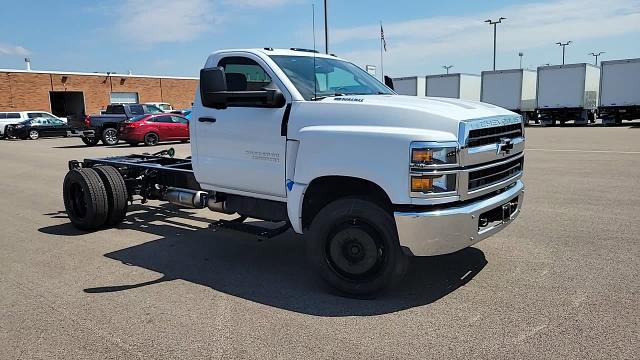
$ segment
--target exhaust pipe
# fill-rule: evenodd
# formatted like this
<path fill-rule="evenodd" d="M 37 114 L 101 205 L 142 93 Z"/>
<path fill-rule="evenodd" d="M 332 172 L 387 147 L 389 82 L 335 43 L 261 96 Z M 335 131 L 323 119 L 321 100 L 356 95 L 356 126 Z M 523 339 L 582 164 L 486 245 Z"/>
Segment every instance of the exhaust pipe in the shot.
<path fill-rule="evenodd" d="M 163 198 L 164 200 L 177 205 L 191 208 L 202 209 L 207 207 L 212 211 L 227 214 L 233 214 L 236 212 L 226 208 L 226 202 L 222 201 L 217 201 L 214 197 L 210 197 L 208 193 L 203 191 L 195 191 L 184 189 L 168 188 Z"/>
<path fill-rule="evenodd" d="M 207 207 L 212 211 L 230 215 L 235 213 L 235 211 L 230 210 L 226 208 L 226 202 L 222 201 L 216 202 L 216 199 L 212 198 L 209 198 L 207 203 Z"/>

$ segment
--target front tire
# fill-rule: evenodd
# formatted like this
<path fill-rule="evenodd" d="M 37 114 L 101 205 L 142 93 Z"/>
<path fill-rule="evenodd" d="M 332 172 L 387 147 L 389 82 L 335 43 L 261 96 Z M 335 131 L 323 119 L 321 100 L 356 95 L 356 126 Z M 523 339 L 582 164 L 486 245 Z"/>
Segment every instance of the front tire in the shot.
<path fill-rule="evenodd" d="M 28 134 L 28 138 L 32 140 L 37 140 L 40 136 L 39 131 L 37 130 L 31 129 Z"/>
<path fill-rule="evenodd" d="M 117 129 L 113 128 L 107 128 L 103 130 L 102 135 L 102 142 L 106 145 L 111 145 L 109 146 L 117 145 L 119 141 L 119 139 Z"/>
<path fill-rule="evenodd" d="M 406 273 L 408 261 L 400 246 L 394 219 L 390 213 L 375 203 L 357 198 L 343 198 L 335 201 L 322 208 L 312 221 L 307 242 L 307 250 L 311 261 L 323 279 L 331 286 L 347 296 L 360 298 L 365 297 L 372 297 L 386 290 L 401 280 Z"/>
<path fill-rule="evenodd" d="M 70 170 L 65 177 L 63 184 L 63 198 L 66 212 L 72 224 L 78 229 L 88 231 L 93 231 L 104 225 L 107 219 L 108 213 L 108 199 L 104 184 L 95 170 L 88 168 Z"/>

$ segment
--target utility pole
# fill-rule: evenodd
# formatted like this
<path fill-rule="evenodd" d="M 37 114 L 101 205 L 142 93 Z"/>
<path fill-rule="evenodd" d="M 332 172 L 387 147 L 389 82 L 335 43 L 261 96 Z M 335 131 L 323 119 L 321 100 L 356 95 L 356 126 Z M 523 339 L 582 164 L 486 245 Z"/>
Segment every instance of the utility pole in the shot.
<path fill-rule="evenodd" d="M 328 0 L 324 0 L 324 17 L 325 37 L 325 50 L 326 54 L 329 54 L 329 41 L 328 20 Z"/>
<path fill-rule="evenodd" d="M 450 65 L 446 66 L 441 66 L 446 70 L 446 74 L 449 74 L 449 70 L 454 67 L 453 65 Z"/>
<path fill-rule="evenodd" d="M 518 55 L 520 58 L 520 69 L 523 69 L 523 56 L 524 56 L 523 52 L 519 52 Z"/>
<path fill-rule="evenodd" d="M 597 53 L 591 52 L 593 53 L 588 54 L 594 56 L 595 58 L 595 64 L 597 67 L 598 63 L 598 57 L 599 57 L 607 52 L 601 52 Z"/>
<path fill-rule="evenodd" d="M 497 32 L 497 24 L 503 23 L 502 22 L 502 21 L 507 19 L 504 17 L 500 17 L 497 21 L 493 21 L 489 19 L 484 22 L 490 24 L 488 25 L 493 25 L 494 29 L 493 46 L 493 69 L 495 72 L 496 68 L 496 52 Z"/>
<path fill-rule="evenodd" d="M 562 64 L 565 65 L 565 50 L 566 46 L 570 45 L 572 42 L 573 41 L 569 41 L 565 43 L 559 42 L 556 43 L 556 44 L 562 47 L 563 54 L 562 59 Z"/>

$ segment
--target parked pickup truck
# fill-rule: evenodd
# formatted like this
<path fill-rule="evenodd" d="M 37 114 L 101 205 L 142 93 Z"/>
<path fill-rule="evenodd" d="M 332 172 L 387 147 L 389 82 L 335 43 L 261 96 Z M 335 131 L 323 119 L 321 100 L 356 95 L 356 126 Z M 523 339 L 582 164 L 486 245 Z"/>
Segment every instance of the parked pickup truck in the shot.
<path fill-rule="evenodd" d="M 454 99 L 400 96 L 354 64 L 336 57 L 303 50 L 276 50 L 269 48 L 220 51 L 211 54 L 200 74 L 199 87 L 195 95 L 190 133 L 192 157 L 183 159 L 173 158 L 173 148 L 158 153 L 70 161 L 63 187 L 64 204 L 71 223 L 81 230 L 92 231 L 118 225 L 125 218 L 129 201 L 159 200 L 191 208 L 205 208 L 225 214 L 238 214 L 237 219 L 212 223 L 213 227 L 253 233 L 265 240 L 289 229 L 304 236 L 310 260 L 324 280 L 344 294 L 357 297 L 371 297 L 398 282 L 407 270 L 407 255 L 429 256 L 452 253 L 473 245 L 502 230 L 519 215 L 523 204 L 524 127 L 521 116 L 490 104 Z M 280 224 L 265 226 L 243 223 L 247 217 Z"/>
<path fill-rule="evenodd" d="M 86 116 L 82 123 L 72 122 L 71 125 L 75 130 L 69 130 L 67 136 L 72 136 L 81 137 L 83 142 L 88 146 L 95 146 L 101 139 L 104 145 L 114 145 L 118 143 L 119 139 L 118 129 L 121 123 L 138 115 L 164 113 L 161 109 L 154 105 L 142 104 L 110 104 L 107 108 L 101 115 L 94 115 Z"/>

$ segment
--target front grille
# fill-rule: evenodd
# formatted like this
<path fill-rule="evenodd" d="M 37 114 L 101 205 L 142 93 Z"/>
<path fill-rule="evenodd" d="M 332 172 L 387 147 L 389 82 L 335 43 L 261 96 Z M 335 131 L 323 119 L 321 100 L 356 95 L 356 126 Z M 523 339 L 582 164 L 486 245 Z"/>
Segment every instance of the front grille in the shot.
<path fill-rule="evenodd" d="M 510 178 L 518 174 L 522 171 L 523 167 L 524 158 L 520 158 L 500 165 L 480 170 L 469 172 L 468 189 L 471 191 L 489 186 L 500 182 Z"/>
<path fill-rule="evenodd" d="M 523 136 L 521 124 L 513 124 L 495 127 L 477 129 L 469 131 L 467 147 L 476 147 L 491 144 L 500 143 L 502 138 L 514 139 Z"/>

